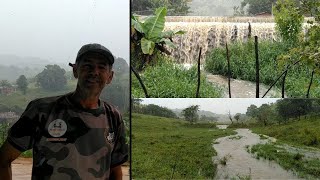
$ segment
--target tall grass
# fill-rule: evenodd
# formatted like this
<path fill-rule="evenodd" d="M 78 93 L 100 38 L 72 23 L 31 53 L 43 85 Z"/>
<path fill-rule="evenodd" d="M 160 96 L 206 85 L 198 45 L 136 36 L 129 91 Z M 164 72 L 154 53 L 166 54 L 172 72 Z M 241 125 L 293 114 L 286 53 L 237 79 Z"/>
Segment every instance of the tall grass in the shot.
<path fill-rule="evenodd" d="M 307 146 L 311 147 L 320 148 L 320 119 L 314 118 L 306 118 L 308 119 L 304 119 L 297 121 L 291 122 L 287 124 L 276 125 L 272 125 L 264 127 L 258 127 L 252 128 L 255 133 L 263 134 L 274 137 L 279 140 L 291 144 L 301 146 Z"/>
<path fill-rule="evenodd" d="M 147 67 L 141 74 L 141 77 L 145 85 L 149 95 L 153 98 L 188 98 L 195 97 L 197 88 L 197 72 L 196 67 L 194 67 L 187 69 L 180 65 L 178 65 L 168 62 L 161 62 L 156 65 Z M 200 92 L 199 96 L 203 98 L 209 97 L 211 98 L 222 97 L 221 89 L 206 81 L 206 77 L 202 74 L 201 79 Z M 136 77 L 132 73 L 132 95 L 135 97 L 145 97 L 142 89 Z"/>
<path fill-rule="evenodd" d="M 213 164 L 212 158 L 216 153 L 212 146 L 214 139 L 232 134 L 232 130 L 219 130 L 215 128 L 212 128 L 212 124 L 197 126 L 192 125 L 181 120 L 137 114 L 132 114 L 132 121 L 132 176 L 133 179 L 213 179 L 216 171 L 216 165 Z"/>
<path fill-rule="evenodd" d="M 286 54 L 289 49 L 290 45 L 282 42 L 277 42 L 263 41 L 259 43 L 260 76 L 260 82 L 270 86 L 282 72 L 284 68 L 283 63 L 278 62 L 277 57 L 282 54 Z M 255 56 L 254 45 L 252 41 L 245 43 L 234 43 L 229 46 L 231 70 L 232 78 L 235 78 L 244 80 L 255 81 L 256 70 L 255 67 Z M 307 92 L 312 70 L 305 66 L 296 66 L 288 71 L 286 80 L 285 89 L 288 97 L 305 97 Z M 227 75 L 228 73 L 225 48 L 214 48 L 206 58 L 205 69 L 209 72 L 215 74 Z M 318 75 L 316 74 L 313 86 L 310 93 L 310 97 L 320 97 L 320 89 L 319 84 L 320 80 Z M 279 88 L 281 87 L 281 82 L 279 82 L 275 85 Z M 297 59 L 293 61 L 299 60 Z"/>

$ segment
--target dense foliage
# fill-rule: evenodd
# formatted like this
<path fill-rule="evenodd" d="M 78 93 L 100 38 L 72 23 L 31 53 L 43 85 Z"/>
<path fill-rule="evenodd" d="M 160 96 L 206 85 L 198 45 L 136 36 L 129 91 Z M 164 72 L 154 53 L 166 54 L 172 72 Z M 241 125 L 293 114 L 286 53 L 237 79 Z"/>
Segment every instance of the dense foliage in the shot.
<path fill-rule="evenodd" d="M 64 69 L 57 65 L 47 65 L 43 71 L 36 76 L 37 82 L 37 84 L 41 87 L 46 90 L 52 90 L 50 91 L 60 90 L 64 88 L 67 83 L 67 80 L 65 76 L 65 72 L 66 72 Z"/>
<path fill-rule="evenodd" d="M 260 82 L 270 86 L 284 70 L 285 66 L 283 62 L 278 60 L 278 56 L 288 52 L 290 44 L 282 42 L 275 42 L 263 41 L 259 43 L 260 78 Z M 231 73 L 232 78 L 235 78 L 244 80 L 255 81 L 256 75 L 255 62 L 254 45 L 252 41 L 245 43 L 236 43 L 229 46 L 230 57 Z M 285 89 L 286 95 L 289 97 L 305 97 L 307 93 L 312 71 L 308 66 L 296 65 L 289 70 L 286 78 Z M 214 48 L 206 58 L 205 65 L 206 70 L 213 74 L 219 74 L 227 76 L 228 73 L 225 48 Z M 313 85 L 310 92 L 310 97 L 320 97 L 319 81 L 314 81 Z M 282 81 L 278 82 L 275 87 L 281 88 Z"/>
<path fill-rule="evenodd" d="M 182 110 L 182 115 L 184 116 L 185 120 L 191 123 L 192 125 L 192 123 L 196 123 L 198 121 L 199 117 L 198 113 L 199 109 L 199 105 L 193 105 L 191 106 L 186 108 Z"/>
<path fill-rule="evenodd" d="M 190 7 L 188 5 L 189 2 L 191 2 L 191 0 L 131 0 L 131 8 L 132 12 L 137 14 L 144 15 L 148 15 L 152 14 L 153 10 L 160 7 L 165 7 L 168 9 L 169 9 L 168 15 L 179 15 L 179 16 L 183 15 L 187 15 L 189 11 Z"/>
<path fill-rule="evenodd" d="M 299 34 L 302 30 L 302 24 L 304 20 L 304 19 L 302 14 L 297 7 L 297 2 L 294 0 L 280 0 L 282 1 L 277 1 L 273 9 L 274 16 L 277 30 L 279 33 L 283 41 L 288 41 L 288 43 L 292 43 L 293 44 L 297 43 Z"/>
<path fill-rule="evenodd" d="M 140 71 L 141 70 L 152 61 L 153 61 L 158 53 L 163 53 L 170 54 L 168 50 L 167 50 L 165 46 L 168 46 L 172 48 L 176 48 L 172 41 L 173 36 L 179 34 L 183 34 L 183 31 L 179 31 L 175 32 L 170 30 L 168 31 L 164 31 L 165 21 L 165 17 L 167 13 L 167 9 L 163 7 L 156 9 L 154 15 L 149 16 L 142 20 L 137 16 L 133 15 L 131 18 L 131 47 L 132 63 L 133 67 Z"/>
<path fill-rule="evenodd" d="M 167 62 L 163 62 L 154 66 L 150 66 L 145 69 L 141 75 L 141 77 L 147 89 L 149 95 L 153 98 L 176 98 L 195 97 L 197 88 L 197 71 L 195 66 L 189 69 L 186 69 L 180 65 L 175 64 Z M 217 97 L 221 97 L 221 89 L 215 88 L 212 84 L 207 82 L 204 76 L 201 76 L 200 94 L 199 97 L 208 97 L 212 98 Z M 133 97 L 145 97 L 141 87 L 136 77 L 132 75 L 131 79 L 132 93 Z"/>
<path fill-rule="evenodd" d="M 302 116 L 314 116 L 319 114 L 320 106 L 320 101 L 317 99 L 303 99 L 289 98 L 279 99 L 276 103 L 268 104 L 263 104 L 259 107 L 252 105 L 247 108 L 246 114 L 248 117 L 255 118 L 258 122 L 262 123 L 266 126 L 267 125 L 276 123 L 281 124 L 287 123 L 290 121 L 300 120 Z"/>
<path fill-rule="evenodd" d="M 24 95 L 25 93 L 26 95 L 26 91 L 28 87 L 28 83 L 26 77 L 23 75 L 21 75 L 16 81 L 16 83 L 18 87 L 18 89 L 22 91 Z"/>
<path fill-rule="evenodd" d="M 235 13 L 238 15 L 245 15 L 243 14 L 251 15 L 255 15 L 261 13 L 272 13 L 272 5 L 277 1 L 275 0 L 243 0 L 240 7 L 235 7 L 236 11 L 237 10 L 239 11 Z"/>
<path fill-rule="evenodd" d="M 163 107 L 153 104 L 143 105 L 137 102 L 132 104 L 132 112 L 134 113 L 138 113 L 150 115 L 162 117 L 173 118 L 177 118 L 176 114 L 171 110 L 165 107 Z"/>

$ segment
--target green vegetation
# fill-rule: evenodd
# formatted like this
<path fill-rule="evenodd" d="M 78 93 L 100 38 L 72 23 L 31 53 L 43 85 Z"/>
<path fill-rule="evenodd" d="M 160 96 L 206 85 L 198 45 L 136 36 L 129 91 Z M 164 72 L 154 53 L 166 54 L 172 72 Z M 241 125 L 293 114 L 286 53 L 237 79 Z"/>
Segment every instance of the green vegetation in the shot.
<path fill-rule="evenodd" d="M 177 118 L 176 114 L 171 110 L 165 107 L 157 106 L 159 105 L 150 104 L 146 105 L 140 104 L 141 99 L 133 99 L 132 102 L 132 112 L 144 114 L 156 116 L 162 117 L 173 118 Z"/>
<path fill-rule="evenodd" d="M 153 98 L 178 98 L 195 97 L 197 88 L 197 71 L 195 66 L 187 70 L 180 65 L 176 65 L 172 63 L 166 62 L 162 62 L 154 66 L 150 66 L 145 69 L 141 75 L 141 77 L 147 89 L 149 96 Z M 212 98 L 217 97 L 221 97 L 221 90 L 217 88 L 214 88 L 212 84 L 207 82 L 205 77 L 206 76 L 202 75 L 201 80 L 200 91 L 199 96 L 203 98 L 208 97 Z M 145 97 L 142 89 L 136 77 L 132 76 L 132 93 L 133 97 Z"/>
<path fill-rule="evenodd" d="M 19 107 L 23 109 L 25 108 L 30 101 L 38 98 L 52 96 L 64 94 L 68 92 L 70 92 L 74 90 L 76 86 L 76 81 L 69 81 L 65 88 L 61 90 L 57 91 L 44 90 L 41 88 L 34 87 L 34 84 L 30 84 L 28 89 L 26 95 L 20 92 L 16 92 L 9 95 L 0 95 L 0 102 L 4 104 L 8 107 L 18 106 Z"/>
<path fill-rule="evenodd" d="M 258 145 L 254 145 L 251 149 L 251 153 L 255 153 L 257 158 L 262 158 L 275 161 L 281 166 L 287 170 L 292 170 L 296 172 L 297 172 L 300 177 L 309 178 L 316 178 L 320 176 L 320 160 L 315 158 L 312 159 L 308 158 L 304 158 L 304 155 L 297 153 L 293 153 L 289 152 L 284 148 L 270 144 L 256 144 Z"/>
<path fill-rule="evenodd" d="M 297 1 L 295 0 L 284 0 L 280 1 L 277 1 L 273 7 L 272 8 L 274 14 L 276 25 L 277 30 L 279 33 L 283 41 L 288 41 L 288 42 L 293 44 L 297 43 L 299 34 L 302 30 L 302 24 L 304 20 L 303 16 L 299 11 L 297 7 Z"/>
<path fill-rule="evenodd" d="M 318 119 L 308 117 L 307 119 L 303 119 L 294 121 L 287 124 L 276 125 L 272 125 L 264 127 L 258 127 L 252 128 L 253 132 L 255 133 L 268 135 L 286 143 L 297 145 L 302 146 L 300 145 L 306 146 L 320 148 L 320 133 L 319 129 L 320 125 L 320 120 Z"/>
<path fill-rule="evenodd" d="M 278 61 L 277 58 L 279 55 L 287 53 L 289 45 L 283 42 L 274 42 L 264 41 L 259 43 L 260 76 L 260 82 L 270 86 L 282 72 L 284 69 L 283 63 Z M 231 73 L 232 78 L 240 79 L 244 80 L 255 81 L 255 64 L 254 45 L 252 41 L 245 43 L 236 43 L 229 46 Z M 305 97 L 307 93 L 308 87 L 313 70 L 305 66 L 299 66 L 298 64 L 289 70 L 286 79 L 285 90 L 288 97 Z M 226 55 L 226 48 L 214 48 L 206 58 L 205 70 L 213 74 L 219 74 L 227 76 L 228 74 Z M 318 80 L 314 80 L 314 82 L 310 92 L 310 97 L 320 97 L 320 88 Z M 281 88 L 282 81 L 278 82 L 275 87 Z"/>
<path fill-rule="evenodd" d="M 190 0 L 138 0 L 140 1 L 135 1 L 132 3 L 131 4 L 131 9 L 133 13 L 135 13 L 145 15 L 150 15 L 152 11 L 153 10 L 160 7 L 168 7 L 166 8 L 170 10 L 169 11 L 168 15 L 180 15 L 178 16 L 187 15 L 189 11 L 190 6 L 189 8 L 188 3 L 192 2 Z"/>
<path fill-rule="evenodd" d="M 165 21 L 165 17 L 167 13 L 167 8 L 161 7 L 156 9 L 153 16 L 149 16 L 143 20 L 140 20 L 138 16 L 133 15 L 131 19 L 132 24 L 131 43 L 131 52 L 134 57 L 132 63 L 134 68 L 140 71 L 153 60 L 157 53 L 164 53 L 169 54 L 168 50 L 164 47 L 166 45 L 172 48 L 176 48 L 172 41 L 173 36 L 185 33 L 181 31 L 174 32 L 170 30 L 168 31 L 164 31 Z"/>
<path fill-rule="evenodd" d="M 47 65 L 43 71 L 36 76 L 37 84 L 38 85 L 44 89 L 47 90 L 55 91 L 64 89 L 65 85 L 67 84 L 67 80 L 65 76 L 66 71 L 64 69 L 57 65 Z"/>
<path fill-rule="evenodd" d="M 137 179 L 213 179 L 216 171 L 216 165 L 213 165 L 212 158 L 216 153 L 212 146 L 214 139 L 223 136 L 234 134 L 231 130 L 226 130 L 210 129 L 213 124 L 207 124 L 207 127 L 203 124 L 199 127 L 181 120 L 137 114 L 132 114 L 132 178 Z"/>

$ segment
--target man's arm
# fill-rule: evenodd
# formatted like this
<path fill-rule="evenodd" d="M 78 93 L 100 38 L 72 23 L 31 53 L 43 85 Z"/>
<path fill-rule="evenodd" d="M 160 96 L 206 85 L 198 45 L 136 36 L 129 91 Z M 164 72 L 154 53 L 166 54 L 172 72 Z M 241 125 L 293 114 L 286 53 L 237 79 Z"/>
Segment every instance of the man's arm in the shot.
<path fill-rule="evenodd" d="M 122 180 L 122 172 L 121 165 L 118 165 L 118 166 L 111 168 L 110 173 L 110 180 Z"/>
<path fill-rule="evenodd" d="M 15 160 L 21 153 L 20 151 L 15 148 L 7 141 L 6 140 L 0 149 L 0 179 L 3 180 L 11 180 L 12 178 L 11 162 Z"/>

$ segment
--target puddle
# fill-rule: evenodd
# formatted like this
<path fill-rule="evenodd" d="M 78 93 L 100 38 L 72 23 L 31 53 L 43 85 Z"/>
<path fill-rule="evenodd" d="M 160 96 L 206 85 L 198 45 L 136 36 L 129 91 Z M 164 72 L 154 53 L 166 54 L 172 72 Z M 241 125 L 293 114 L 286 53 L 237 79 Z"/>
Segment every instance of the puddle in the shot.
<path fill-rule="evenodd" d="M 217 172 L 216 179 L 233 179 L 231 178 L 239 179 L 243 178 L 260 179 L 299 179 L 294 174 L 290 172 L 285 170 L 279 165 L 277 163 L 266 160 L 258 160 L 253 157 L 246 151 L 246 147 L 249 146 L 260 143 L 265 143 L 269 140 L 265 139 L 260 139 L 259 135 L 253 133 L 248 129 L 236 129 L 237 134 L 235 135 L 219 138 L 215 142 L 213 146 L 216 151 L 218 155 L 214 157 L 214 161 L 218 166 Z M 226 165 L 222 165 L 222 160 L 225 156 L 226 160 Z"/>

